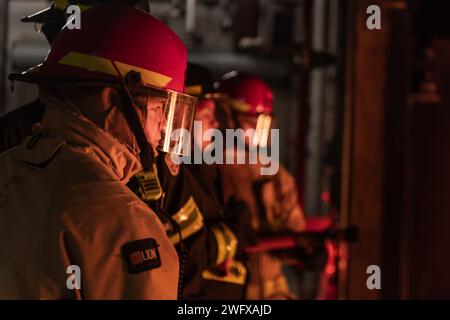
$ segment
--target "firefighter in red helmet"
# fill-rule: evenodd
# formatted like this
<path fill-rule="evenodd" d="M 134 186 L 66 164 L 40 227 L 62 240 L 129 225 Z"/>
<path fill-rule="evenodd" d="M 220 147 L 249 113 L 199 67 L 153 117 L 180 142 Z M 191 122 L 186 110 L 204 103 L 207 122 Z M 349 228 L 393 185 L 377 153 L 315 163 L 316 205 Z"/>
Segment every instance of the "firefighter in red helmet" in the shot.
<path fill-rule="evenodd" d="M 262 163 L 252 164 L 228 164 L 221 166 L 225 199 L 235 198 L 245 202 L 249 208 L 248 212 L 250 216 L 245 219 L 251 222 L 252 229 L 261 234 L 267 234 L 289 230 L 298 232 L 303 230 L 305 225 L 304 215 L 298 201 L 294 179 L 281 164 L 278 172 L 273 175 L 261 175 Z M 228 95 L 231 108 L 231 126 L 245 130 L 250 129 L 255 130 L 255 134 L 247 143 L 246 152 L 249 152 L 249 144 L 262 148 L 270 147 L 268 139 L 272 123 L 273 92 L 267 84 L 259 78 L 255 76 L 232 72 L 225 75 L 218 86 L 218 91 Z M 280 299 L 297 297 L 291 291 L 282 269 L 282 262 L 279 258 L 268 253 L 250 253 L 248 257 L 249 278 L 247 288 L 247 299 Z"/>
<path fill-rule="evenodd" d="M 158 216 L 163 223 L 167 234 L 176 247 L 179 254 L 182 272 L 180 276 L 179 297 L 190 299 L 195 298 L 209 298 L 201 284 L 201 272 L 206 268 L 208 257 L 215 253 L 206 254 L 207 235 L 203 230 L 203 217 L 195 199 L 199 198 L 208 200 L 204 194 L 197 194 L 194 198 L 183 167 L 172 163 L 170 154 L 155 150 L 154 162 L 147 170 L 139 172 L 133 176 L 127 186 L 141 198 Z M 22 19 L 23 22 L 41 23 L 43 32 L 47 39 L 51 43 L 65 23 L 68 17 L 66 13 L 67 6 L 75 4 L 85 11 L 96 5 L 104 5 L 111 3 L 127 6 L 132 6 L 149 12 L 148 1 L 142 0 L 54 0 L 51 7 Z M 0 119 L 0 131 L 4 131 L 4 139 L 0 141 L 0 152 L 4 149 L 8 149 L 18 144 L 24 137 L 32 132 L 31 128 L 33 124 L 40 121 L 44 111 L 44 107 L 39 99 L 29 105 L 19 108 Z M 187 223 L 178 223 L 183 216 L 195 217 Z M 181 238 L 177 233 L 180 231 Z"/>
<path fill-rule="evenodd" d="M 205 226 L 209 243 L 204 254 L 210 257 L 205 269 L 201 270 L 200 286 L 208 299 L 245 299 L 245 287 L 247 276 L 247 271 L 242 250 L 244 243 L 243 239 L 238 240 L 239 232 L 233 213 L 237 210 L 237 206 L 226 206 L 221 188 L 221 177 L 219 167 L 215 164 L 208 164 L 203 163 L 193 163 L 184 165 L 187 173 L 187 180 L 191 190 L 205 216 Z M 186 86 L 186 92 L 199 98 L 196 110 L 195 120 L 202 125 L 202 133 L 212 129 L 219 129 L 221 111 L 226 108 L 226 97 L 213 88 L 214 81 L 210 71 L 204 66 L 188 62 Z M 193 149 L 199 149 L 202 153 L 207 147 L 204 140 L 194 133 Z"/>
<path fill-rule="evenodd" d="M 177 249 L 180 257 L 180 276 L 179 297 L 186 299 L 243 299 L 246 276 L 246 269 L 242 262 L 236 261 L 238 242 L 234 233 L 227 224 L 227 211 L 224 206 L 222 194 L 217 191 L 218 181 L 218 172 L 216 166 L 189 164 L 175 164 L 170 154 L 158 152 L 153 169 L 147 171 L 144 178 L 139 174 L 132 178 L 128 186 L 156 212 L 165 225 L 167 234 Z M 196 108 L 196 119 L 202 119 L 205 126 L 212 127 L 217 125 L 209 106 L 219 101 L 212 92 L 213 80 L 198 65 L 188 64 L 185 93 L 199 97 L 200 101 Z M 208 106 L 204 105 L 205 100 L 211 102 Z M 194 142 L 194 148 L 198 145 Z"/>
<path fill-rule="evenodd" d="M 83 27 L 78 30 L 63 29 L 55 39 L 48 55 L 43 63 L 24 72 L 10 75 L 10 80 L 31 82 L 39 85 L 40 98 L 46 109 L 42 122 L 33 128 L 34 134 L 28 137 L 17 147 L 2 154 L 0 180 L 0 253 L 9 259 L 0 260 L 0 298 L 53 299 L 177 299 L 179 264 L 177 253 L 156 214 L 127 188 L 126 184 L 134 174 L 152 165 L 153 152 L 150 143 L 165 147 L 169 151 L 177 151 L 176 145 L 181 142 L 172 132 L 183 126 L 191 127 L 196 99 L 183 93 L 186 64 L 186 48 L 174 32 L 158 19 L 143 11 L 132 8 L 113 6 L 98 6 L 82 13 Z M 68 273 L 79 270 L 73 283 L 69 283 Z"/>
<path fill-rule="evenodd" d="M 49 8 L 30 15 L 22 19 L 21 22 L 38 24 L 41 26 L 39 30 L 43 33 L 49 43 L 53 42 L 59 32 L 65 25 L 69 17 L 66 11 L 67 7 L 71 5 L 79 5 L 83 11 L 88 10 L 94 5 L 103 5 L 108 4 L 121 5 L 135 7 L 149 12 L 150 8 L 147 0 L 118 0 L 114 1 L 110 0 L 54 0 Z M 45 107 L 38 97 L 37 99 L 23 106 L 19 107 L 0 117 L 0 153 L 18 145 L 24 138 L 32 133 L 32 127 L 35 123 L 40 122 L 45 111 Z"/>

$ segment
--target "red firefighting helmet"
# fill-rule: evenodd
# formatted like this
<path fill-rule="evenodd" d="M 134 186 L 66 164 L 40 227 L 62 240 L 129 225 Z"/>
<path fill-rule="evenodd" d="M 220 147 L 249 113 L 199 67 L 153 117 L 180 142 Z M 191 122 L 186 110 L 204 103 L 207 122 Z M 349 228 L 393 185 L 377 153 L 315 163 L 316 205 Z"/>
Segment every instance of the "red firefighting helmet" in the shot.
<path fill-rule="evenodd" d="M 99 81 L 109 83 L 121 83 L 122 79 L 131 69 L 140 73 L 144 84 L 160 88 L 168 89 L 183 93 L 186 67 L 186 49 L 183 43 L 172 30 L 157 18 L 143 11 L 128 7 L 110 6 L 97 6 L 81 14 L 81 29 L 74 29 L 64 28 L 57 37 L 43 63 L 19 74 L 10 75 L 11 80 L 16 80 L 35 83 L 50 82 Z"/>
<path fill-rule="evenodd" d="M 174 32 L 159 19 L 144 11 L 124 6 L 96 6 L 81 13 L 81 29 L 63 28 L 54 41 L 45 61 L 41 64 L 19 74 L 11 74 L 9 79 L 41 84 L 70 85 L 85 86 L 89 85 L 114 86 L 130 91 L 127 85 L 131 81 L 140 94 L 156 95 L 166 99 L 163 112 L 168 120 L 166 134 L 162 141 L 165 151 L 179 153 L 168 148 L 175 147 L 170 138 L 173 131 L 181 126 L 190 131 L 193 120 L 196 98 L 184 94 L 184 86 L 186 67 L 186 47 Z"/>
<path fill-rule="evenodd" d="M 35 13 L 27 16 L 21 19 L 22 22 L 31 22 L 42 23 L 51 22 L 59 18 L 58 15 L 66 15 L 66 9 L 71 5 L 79 5 L 81 10 L 84 10 L 88 8 L 92 5 L 122 5 L 139 8 L 149 12 L 149 8 L 148 1 L 144 0 L 52 0 L 50 7 Z"/>
<path fill-rule="evenodd" d="M 230 103 L 233 110 L 245 114 L 251 115 L 268 114 L 272 113 L 274 95 L 272 91 L 266 83 L 256 76 L 244 74 L 240 74 L 235 71 L 231 71 L 223 76 L 218 85 L 218 90 L 228 95 L 231 99 Z"/>
<path fill-rule="evenodd" d="M 186 86 L 185 93 L 193 95 L 200 96 L 214 92 L 214 86 L 213 88 L 214 82 L 213 77 L 209 69 L 201 65 L 194 63 L 188 63 L 187 68 Z"/>
<path fill-rule="evenodd" d="M 215 89 L 213 75 L 209 69 L 202 65 L 194 63 L 188 63 L 187 72 L 185 93 L 198 97 L 198 101 L 196 109 L 196 120 L 209 121 L 209 128 L 219 128 L 223 130 L 232 127 L 232 120 L 231 109 L 229 105 L 227 96 Z M 208 111 L 213 111 L 212 116 Z M 206 114 L 201 112 L 206 111 Z"/>
<path fill-rule="evenodd" d="M 40 25 L 40 28 L 35 29 L 44 33 L 49 43 L 53 42 L 56 36 L 66 23 L 69 16 L 67 12 L 67 8 L 72 5 L 76 5 L 83 11 L 90 9 L 94 5 L 121 5 L 138 8 L 150 12 L 149 4 L 147 0 L 53 0 L 50 7 L 27 16 L 21 19 L 22 22 L 31 22 Z"/>
<path fill-rule="evenodd" d="M 223 76 L 221 81 L 216 85 L 218 91 L 227 95 L 229 99 L 229 104 L 233 112 L 232 113 L 235 119 L 236 125 L 241 126 L 240 120 L 235 116 L 241 115 L 257 117 L 255 130 L 255 134 L 252 140 L 253 145 L 264 147 L 268 146 L 268 138 L 270 129 L 272 125 L 273 93 L 269 86 L 259 78 L 255 76 L 246 74 L 240 74 L 235 71 L 231 71 Z"/>
<path fill-rule="evenodd" d="M 199 111 L 206 107 L 211 106 L 209 102 L 214 101 L 215 104 L 223 102 L 224 95 L 218 92 L 214 88 L 214 82 L 213 77 L 209 69 L 201 65 L 194 63 L 188 63 L 187 69 L 186 84 L 185 93 L 198 97 L 199 99 L 196 110 Z"/>

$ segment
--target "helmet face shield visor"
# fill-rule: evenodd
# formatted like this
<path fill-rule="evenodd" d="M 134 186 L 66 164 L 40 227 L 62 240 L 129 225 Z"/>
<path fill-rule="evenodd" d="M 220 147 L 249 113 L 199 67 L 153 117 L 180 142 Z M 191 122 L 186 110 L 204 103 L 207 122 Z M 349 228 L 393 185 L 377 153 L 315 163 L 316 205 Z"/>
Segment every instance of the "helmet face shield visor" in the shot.
<path fill-rule="evenodd" d="M 255 134 L 253 138 L 253 145 L 256 146 L 263 147 L 261 148 L 267 147 L 269 138 L 269 134 L 272 124 L 272 118 L 270 115 L 264 114 L 260 114 L 258 117 L 255 132 Z"/>
<path fill-rule="evenodd" d="M 183 156 L 188 156 L 190 152 L 191 135 L 197 102 L 197 98 L 170 90 L 166 90 L 145 86 L 131 92 L 133 103 L 141 110 L 144 129 L 148 142 L 161 151 L 175 154 Z"/>
<path fill-rule="evenodd" d="M 195 110 L 197 102 L 197 98 L 187 95 L 179 93 L 170 90 L 163 113 L 164 118 L 166 122 L 158 147 L 159 150 L 166 152 L 184 156 L 190 156 L 190 151 L 191 135 L 195 114 Z"/>
<path fill-rule="evenodd" d="M 270 132 L 273 125 L 273 117 L 268 114 L 262 114 L 257 115 L 237 114 L 237 125 L 245 131 L 247 130 L 251 130 L 255 133 L 250 137 L 249 143 L 253 146 L 263 148 L 268 147 L 269 141 Z"/>

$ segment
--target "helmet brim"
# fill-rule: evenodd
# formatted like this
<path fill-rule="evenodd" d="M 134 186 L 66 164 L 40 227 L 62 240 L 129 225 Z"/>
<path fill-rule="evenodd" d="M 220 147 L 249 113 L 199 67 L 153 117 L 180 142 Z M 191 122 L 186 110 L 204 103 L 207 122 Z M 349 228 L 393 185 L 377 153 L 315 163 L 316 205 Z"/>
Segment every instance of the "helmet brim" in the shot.
<path fill-rule="evenodd" d="M 113 78 L 101 76 L 88 79 L 71 74 L 67 74 L 67 78 L 61 76 L 57 74 L 53 74 L 47 71 L 43 68 L 43 64 L 40 64 L 24 71 L 17 73 L 11 73 L 8 78 L 10 81 L 14 81 L 25 82 L 39 85 L 78 86 L 107 86 L 120 87 L 121 83 Z"/>
<path fill-rule="evenodd" d="M 52 7 L 50 7 L 43 10 L 25 17 L 21 19 L 21 22 L 28 23 L 26 22 L 40 23 L 44 23 L 57 22 L 61 20 L 61 11 Z"/>
<path fill-rule="evenodd" d="M 42 70 L 41 68 L 42 64 L 40 64 L 24 71 L 17 73 L 11 73 L 7 78 L 11 81 L 16 81 L 32 83 L 36 83 L 37 84 L 41 82 L 39 81 L 44 79 L 44 78 L 42 74 Z"/>

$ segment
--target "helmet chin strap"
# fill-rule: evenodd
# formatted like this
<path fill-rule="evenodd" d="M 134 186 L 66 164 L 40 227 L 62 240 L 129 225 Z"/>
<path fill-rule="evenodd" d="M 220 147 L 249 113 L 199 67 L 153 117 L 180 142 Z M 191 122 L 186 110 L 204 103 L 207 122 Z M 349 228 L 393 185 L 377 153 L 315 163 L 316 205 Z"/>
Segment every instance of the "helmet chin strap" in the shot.
<path fill-rule="evenodd" d="M 143 170 L 147 170 L 152 166 L 153 162 L 153 149 L 147 140 L 145 133 L 138 115 L 135 108 L 136 108 L 127 89 L 125 92 L 122 92 L 122 96 L 124 103 L 121 109 L 132 132 L 135 137 L 140 150 L 140 159 L 143 169 Z"/>
<path fill-rule="evenodd" d="M 131 130 L 136 139 L 138 145 L 140 149 L 140 161 L 144 171 L 150 169 L 153 164 L 154 156 L 153 149 L 147 139 L 142 125 L 136 110 L 137 106 L 134 104 L 132 96 L 129 90 L 129 86 L 137 85 L 141 81 L 140 74 L 134 71 L 130 71 L 124 78 L 121 74 L 114 61 L 113 64 L 121 78 L 124 92 L 122 90 L 122 97 L 124 102 L 120 110 L 122 111 Z"/>

